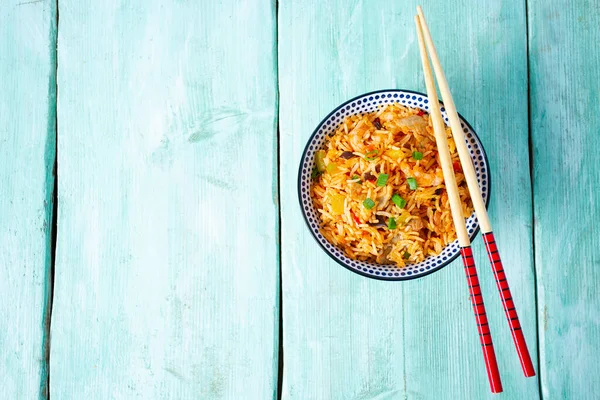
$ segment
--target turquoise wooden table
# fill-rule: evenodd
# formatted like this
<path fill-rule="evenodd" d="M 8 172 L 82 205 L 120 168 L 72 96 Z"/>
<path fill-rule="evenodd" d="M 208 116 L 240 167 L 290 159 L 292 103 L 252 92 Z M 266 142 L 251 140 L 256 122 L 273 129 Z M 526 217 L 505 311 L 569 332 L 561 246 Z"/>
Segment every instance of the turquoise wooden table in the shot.
<path fill-rule="evenodd" d="M 140 1 L 4 0 L 0 6 L 0 399 L 485 399 L 598 399 L 600 236 L 600 161 L 598 152 L 600 124 L 600 3 L 596 1 L 422 1 L 459 111 L 474 125 L 490 157 L 493 184 L 490 216 L 538 376 L 524 379 L 480 238 L 474 247 L 504 388 L 499 396 L 489 391 L 460 260 L 425 278 L 406 282 L 382 282 L 364 278 L 342 268 L 323 253 L 305 228 L 297 202 L 296 173 L 303 146 L 320 119 L 342 102 L 364 92 L 391 87 L 425 91 L 413 21 L 417 1 L 222 0 L 218 1 L 148 0 Z"/>

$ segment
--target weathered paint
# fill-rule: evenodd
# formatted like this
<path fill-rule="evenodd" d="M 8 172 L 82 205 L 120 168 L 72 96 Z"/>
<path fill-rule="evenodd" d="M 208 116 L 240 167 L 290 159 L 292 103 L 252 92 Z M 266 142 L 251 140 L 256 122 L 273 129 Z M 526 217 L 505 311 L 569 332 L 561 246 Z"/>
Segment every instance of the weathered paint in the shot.
<path fill-rule="evenodd" d="M 393 87 L 424 90 L 413 19 L 416 2 L 325 1 L 317 7 L 310 1 L 281 1 L 279 8 L 279 48 L 282 246 L 284 368 L 283 391 L 284 399 L 491 398 L 464 275 L 459 262 L 418 281 L 392 283 L 369 280 L 352 273 L 333 262 L 319 248 L 304 225 L 296 200 L 296 170 L 305 142 L 322 117 L 344 100 L 371 90 Z M 531 196 L 528 156 L 526 21 L 524 2 L 424 2 L 423 6 L 459 111 L 475 126 L 490 157 L 493 187 L 490 214 L 522 324 L 533 358 L 537 358 L 531 223 Z M 538 379 L 524 377 L 507 325 L 481 237 L 476 238 L 474 249 L 504 387 L 504 398 L 538 398 Z"/>
<path fill-rule="evenodd" d="M 142 2 L 61 0 L 58 45 L 58 159 L 59 181 L 58 235 L 51 354 L 51 397 L 59 399 L 273 398 L 276 392 L 278 340 L 278 238 L 276 168 L 276 115 L 275 4 L 263 1 L 177 2 L 156 0 Z"/>
<path fill-rule="evenodd" d="M 560 0 L 549 2 L 530 0 L 529 5 L 531 101 L 531 122 L 533 150 L 535 209 L 535 246 L 538 292 L 539 335 L 543 399 L 589 399 L 599 397 L 597 368 L 600 351 L 600 299 L 598 295 L 598 282 L 600 278 L 600 183 L 600 162 L 598 150 L 600 123 L 600 54 L 596 46 L 600 40 L 600 5 L 596 2 L 571 2 Z"/>
<path fill-rule="evenodd" d="M 277 172 L 281 183 L 284 350 L 284 399 L 488 398 L 489 394 L 463 274 L 457 263 L 419 281 L 400 283 L 375 282 L 352 274 L 328 259 L 311 239 L 300 216 L 296 196 L 296 168 L 304 143 L 320 119 L 343 100 L 370 90 L 393 87 L 424 90 L 412 22 L 416 2 L 280 0 L 278 39 L 273 1 L 176 2 L 153 0 L 137 4 L 114 0 L 103 2 L 60 0 L 58 71 L 59 208 L 55 300 L 52 327 L 50 383 L 53 398 L 273 398 L 276 392 L 278 332 Z M 537 358 L 532 245 L 532 209 L 528 156 L 528 122 L 533 145 L 535 237 L 540 365 L 535 365 L 545 399 L 592 398 L 597 391 L 594 370 L 600 332 L 594 283 L 599 280 L 598 200 L 599 162 L 594 151 L 598 127 L 600 12 L 594 2 L 539 1 L 519 2 L 453 2 L 422 2 L 460 112 L 475 126 L 489 154 L 493 181 L 491 218 L 526 338 L 535 362 Z M 0 398 L 46 398 L 50 279 L 52 202 L 55 135 L 56 1 L 1 1 L 0 6 L 0 122 L 4 130 L 0 140 L 0 326 Z M 523 378 L 479 237 L 474 247 L 505 391 L 502 398 L 538 398 L 538 380 Z M 281 140 L 279 173 L 275 167 L 277 88 L 281 94 Z M 526 16 L 529 22 L 531 120 L 527 113 Z M 216 207 L 230 210 L 224 218 Z"/>
<path fill-rule="evenodd" d="M 54 182 L 53 169 L 55 158 L 55 73 L 56 11 L 54 2 L 27 4 L 13 0 L 0 2 L 0 240 L 0 399 L 35 398 L 47 398 L 47 356 L 49 315 L 52 216 Z"/>

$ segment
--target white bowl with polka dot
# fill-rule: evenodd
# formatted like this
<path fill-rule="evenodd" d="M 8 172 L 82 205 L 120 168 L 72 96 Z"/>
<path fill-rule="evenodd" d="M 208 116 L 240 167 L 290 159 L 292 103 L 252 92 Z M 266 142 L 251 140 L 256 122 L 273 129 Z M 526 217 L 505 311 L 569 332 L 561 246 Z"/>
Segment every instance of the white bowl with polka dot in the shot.
<path fill-rule="evenodd" d="M 358 96 L 344 103 L 335 109 L 321 121 L 309 139 L 301 159 L 298 177 L 298 191 L 301 210 L 309 230 L 317 242 L 326 253 L 338 263 L 351 271 L 366 277 L 382 280 L 398 281 L 414 279 L 425 276 L 442 268 L 450 263 L 459 256 L 458 240 L 446 246 L 439 255 L 427 257 L 424 261 L 401 268 L 391 265 L 385 265 L 354 260 L 350 258 L 340 249 L 326 240 L 319 230 L 319 217 L 310 196 L 311 174 L 314 164 L 314 158 L 315 152 L 323 147 L 327 137 L 333 134 L 341 122 L 348 116 L 373 112 L 381 105 L 395 102 L 405 106 L 422 110 L 429 113 L 429 102 L 425 94 L 408 90 L 397 90 L 393 89 L 373 92 Z M 472 127 L 463 117 L 459 115 L 469 151 L 475 167 L 478 181 L 486 206 L 489 202 L 491 184 L 490 180 L 489 165 L 485 151 L 478 137 Z M 473 213 L 467 220 L 467 228 L 472 241 L 479 229 L 476 217 Z M 448 119 L 444 108 L 442 106 L 442 115 L 447 124 Z"/>

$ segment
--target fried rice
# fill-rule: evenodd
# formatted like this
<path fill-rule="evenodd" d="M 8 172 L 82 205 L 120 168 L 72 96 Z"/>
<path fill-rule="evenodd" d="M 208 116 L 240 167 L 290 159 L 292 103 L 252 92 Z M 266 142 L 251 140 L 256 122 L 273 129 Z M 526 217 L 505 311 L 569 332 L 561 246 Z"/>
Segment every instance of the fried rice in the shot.
<path fill-rule="evenodd" d="M 454 241 L 456 237 L 432 127 L 428 114 L 397 104 L 389 104 L 372 113 L 347 117 L 325 144 L 324 148 L 316 153 L 311 196 L 320 217 L 320 231 L 329 242 L 341 249 L 352 259 L 385 264 L 394 264 L 400 267 L 423 261 L 427 257 L 439 254 L 446 245 Z M 469 217 L 473 210 L 450 129 L 446 131 L 465 219 Z"/>

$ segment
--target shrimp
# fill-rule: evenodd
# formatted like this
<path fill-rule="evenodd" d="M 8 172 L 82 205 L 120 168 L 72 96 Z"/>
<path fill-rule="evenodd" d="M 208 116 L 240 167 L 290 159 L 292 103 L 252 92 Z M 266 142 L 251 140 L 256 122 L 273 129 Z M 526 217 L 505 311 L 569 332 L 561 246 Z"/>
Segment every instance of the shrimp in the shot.
<path fill-rule="evenodd" d="M 347 136 L 349 137 L 349 142 L 353 148 L 360 151 L 364 151 L 365 148 L 364 143 L 364 136 L 368 130 L 368 126 L 361 119 L 356 125 L 349 133 Z"/>
<path fill-rule="evenodd" d="M 427 173 L 423 172 L 419 166 L 415 166 L 411 167 L 405 160 L 400 163 L 400 168 L 407 177 L 412 177 L 416 178 L 418 185 L 422 187 L 436 186 L 440 185 L 444 182 L 443 173 L 440 167 L 436 168 L 435 172 L 431 173 Z"/>
<path fill-rule="evenodd" d="M 421 218 L 414 216 L 407 225 L 411 228 L 409 229 L 413 231 L 418 231 L 424 228 L 425 227 L 421 219 Z"/>

